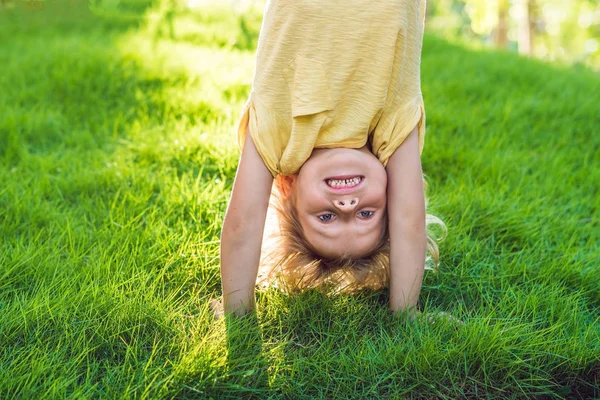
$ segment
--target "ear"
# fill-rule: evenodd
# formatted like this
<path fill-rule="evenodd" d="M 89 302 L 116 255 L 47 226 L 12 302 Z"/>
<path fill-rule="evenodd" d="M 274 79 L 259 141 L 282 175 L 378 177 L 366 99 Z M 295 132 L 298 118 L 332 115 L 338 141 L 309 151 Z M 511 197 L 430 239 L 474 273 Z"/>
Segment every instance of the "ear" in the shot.
<path fill-rule="evenodd" d="M 295 181 L 296 181 L 297 175 L 278 175 L 275 180 L 275 184 L 281 196 L 286 199 L 291 195 Z"/>

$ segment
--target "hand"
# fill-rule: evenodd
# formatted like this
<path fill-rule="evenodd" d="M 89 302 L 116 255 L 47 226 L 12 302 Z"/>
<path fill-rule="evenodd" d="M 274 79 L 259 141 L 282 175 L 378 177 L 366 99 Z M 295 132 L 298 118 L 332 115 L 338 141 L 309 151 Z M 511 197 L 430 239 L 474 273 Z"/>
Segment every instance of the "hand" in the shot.
<path fill-rule="evenodd" d="M 219 299 L 214 299 L 210 300 L 210 307 L 213 312 L 213 315 L 216 321 L 224 317 L 224 311 L 222 303 Z"/>
<path fill-rule="evenodd" d="M 464 322 L 457 318 L 446 312 L 441 312 L 437 312 L 419 313 L 421 312 L 416 313 L 412 316 L 412 320 L 419 319 L 424 319 L 434 325 L 437 321 L 445 321 L 452 324 L 456 325 L 457 327 L 464 325 Z"/>

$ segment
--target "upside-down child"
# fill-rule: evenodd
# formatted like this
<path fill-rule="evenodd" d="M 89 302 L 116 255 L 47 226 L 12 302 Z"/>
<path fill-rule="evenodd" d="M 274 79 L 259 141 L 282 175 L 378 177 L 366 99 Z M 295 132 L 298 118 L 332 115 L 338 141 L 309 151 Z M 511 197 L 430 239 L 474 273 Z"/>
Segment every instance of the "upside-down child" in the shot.
<path fill-rule="evenodd" d="M 325 2 L 313 0 L 270 0 L 266 4 L 257 50 L 253 86 L 239 121 L 238 138 L 242 152 L 221 234 L 221 269 L 224 312 L 242 314 L 255 309 L 254 293 L 261 256 L 261 249 L 267 211 L 273 196 L 279 222 L 280 242 L 272 254 L 268 278 L 289 291 L 335 284 L 341 290 L 390 288 L 389 306 L 392 311 L 415 311 L 422 283 L 427 249 L 437 262 L 437 247 L 426 231 L 426 206 L 421 159 L 424 144 L 425 112 L 420 83 L 420 64 L 426 0 L 332 0 Z"/>

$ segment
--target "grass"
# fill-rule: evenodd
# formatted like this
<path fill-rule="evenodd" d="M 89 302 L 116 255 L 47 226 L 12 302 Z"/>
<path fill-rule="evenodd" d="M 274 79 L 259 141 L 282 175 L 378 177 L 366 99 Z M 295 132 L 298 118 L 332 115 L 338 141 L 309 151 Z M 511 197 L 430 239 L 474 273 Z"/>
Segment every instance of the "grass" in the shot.
<path fill-rule="evenodd" d="M 220 9 L 184 10 L 122 2 L 122 12 L 112 11 L 110 18 L 90 14 L 86 4 L 48 4 L 44 8 L 0 8 L 0 384 L 0 398 L 398 398 L 600 398 L 600 220 L 598 183 L 600 179 L 600 76 L 588 70 L 547 64 L 503 52 L 477 51 L 428 35 L 425 39 L 421 80 L 427 111 L 427 134 L 422 166 L 429 179 L 429 212 L 441 217 L 449 228 L 449 236 L 441 245 L 440 273 L 427 273 L 421 298 L 426 311 L 447 311 L 466 322 L 460 329 L 443 322 L 409 324 L 386 311 L 386 292 L 330 297 L 311 292 L 289 297 L 272 289 L 258 292 L 258 315 L 230 321 L 213 322 L 208 300 L 220 295 L 218 237 L 239 154 L 234 141 L 236 120 L 250 88 L 261 13 L 238 14 Z"/>

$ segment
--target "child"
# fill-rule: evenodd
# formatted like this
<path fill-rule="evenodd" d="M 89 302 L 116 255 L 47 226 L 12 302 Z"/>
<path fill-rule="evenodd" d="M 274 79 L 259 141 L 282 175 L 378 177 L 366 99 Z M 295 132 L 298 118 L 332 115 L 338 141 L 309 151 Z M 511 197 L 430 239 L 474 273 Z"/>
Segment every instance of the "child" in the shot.
<path fill-rule="evenodd" d="M 344 290 L 390 286 L 390 310 L 414 312 L 421 286 L 427 246 L 437 262 L 437 246 L 426 234 L 424 186 L 420 158 L 424 143 L 425 114 L 420 85 L 420 60 L 426 0 L 332 0 L 325 2 L 313 0 L 272 0 L 267 2 L 257 49 L 253 87 L 239 122 L 238 137 L 242 152 L 221 235 L 221 268 L 224 311 L 241 314 L 254 309 L 254 292 L 261 255 L 262 238 L 272 187 L 279 215 L 282 241 L 275 251 L 275 267 L 270 270 L 269 277 L 284 283 L 287 290 L 304 289 L 332 283 Z"/>

